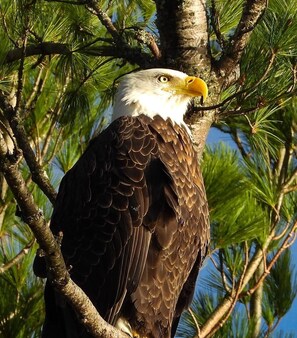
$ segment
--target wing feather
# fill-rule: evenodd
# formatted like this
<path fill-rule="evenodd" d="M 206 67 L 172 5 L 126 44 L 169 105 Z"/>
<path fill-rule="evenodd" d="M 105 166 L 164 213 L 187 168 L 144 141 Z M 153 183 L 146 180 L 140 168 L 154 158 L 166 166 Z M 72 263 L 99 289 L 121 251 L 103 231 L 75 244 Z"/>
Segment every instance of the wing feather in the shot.
<path fill-rule="evenodd" d="M 151 234 L 147 228 L 141 226 L 149 207 L 149 197 L 144 171 L 157 151 L 156 142 L 149 129 L 138 120 L 128 117 L 122 117 L 114 122 L 90 144 L 87 150 L 77 163 L 64 177 L 61 184 L 51 223 L 51 228 L 55 234 L 63 232 L 62 250 L 67 266 L 71 267 L 70 273 L 73 280 L 81 286 L 95 304 L 102 316 L 113 322 L 122 302 L 127 289 L 134 289 L 138 282 L 143 270 L 149 246 Z"/>

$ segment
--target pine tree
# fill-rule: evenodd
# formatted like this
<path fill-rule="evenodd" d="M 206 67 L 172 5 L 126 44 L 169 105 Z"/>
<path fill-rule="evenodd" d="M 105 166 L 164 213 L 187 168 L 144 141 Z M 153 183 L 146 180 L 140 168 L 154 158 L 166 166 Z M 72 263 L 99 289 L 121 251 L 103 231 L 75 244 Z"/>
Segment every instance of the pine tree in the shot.
<path fill-rule="evenodd" d="M 37 247 L 35 237 L 57 253 L 58 249 L 47 228 L 60 179 L 75 163 L 93 136 L 97 134 L 108 121 L 113 94 L 119 77 L 133 69 L 159 66 L 178 69 L 204 78 L 210 89 L 210 97 L 203 108 L 195 101 L 187 116 L 201 160 L 209 204 L 212 236 L 206 272 L 202 272 L 191 309 L 184 315 L 178 335 L 182 337 L 270 337 L 280 321 L 288 312 L 297 293 L 296 276 L 291 262 L 290 247 L 295 240 L 297 225 L 297 116 L 296 112 L 297 8 L 294 0 L 258 0 L 232 1 L 212 0 L 206 1 L 154 0 L 106 1 L 84 0 L 2 0 L 0 6 L 0 184 L 1 188 L 0 209 L 0 337 L 39 337 L 43 318 L 42 282 L 32 274 L 32 263 Z M 204 145 L 211 125 L 234 141 L 234 148 L 221 144 L 211 148 Z"/>

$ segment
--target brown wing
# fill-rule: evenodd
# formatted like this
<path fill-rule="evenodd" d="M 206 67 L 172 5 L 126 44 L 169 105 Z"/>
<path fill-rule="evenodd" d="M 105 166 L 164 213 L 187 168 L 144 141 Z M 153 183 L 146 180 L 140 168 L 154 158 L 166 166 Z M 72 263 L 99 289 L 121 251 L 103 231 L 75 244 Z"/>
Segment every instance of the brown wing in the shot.
<path fill-rule="evenodd" d="M 149 207 L 149 194 L 145 174 L 145 170 L 157 152 L 156 141 L 147 126 L 141 124 L 137 118 L 123 117 L 114 122 L 92 142 L 86 151 L 73 168 L 66 174 L 61 183 L 51 223 L 51 228 L 54 234 L 63 233 L 61 249 L 72 278 L 86 293 L 96 306 L 103 317 L 113 323 L 127 290 L 131 293 L 137 285 L 145 264 L 152 230 L 142 226 L 144 215 L 146 215 Z M 48 291 L 49 296 L 45 298 L 48 310 L 47 321 L 57 310 L 53 304 L 52 293 Z M 45 327 L 44 331 L 53 326 L 48 323 Z M 52 330 L 47 336 L 44 332 L 44 338 L 53 334 Z"/>
<path fill-rule="evenodd" d="M 137 289 L 131 296 L 132 300 L 129 307 L 133 304 L 137 313 L 137 319 L 131 318 L 130 322 L 141 336 L 156 337 L 167 337 L 174 334 L 181 312 L 188 306 L 191 301 L 198 272 L 206 251 L 209 239 L 209 227 L 207 202 L 202 178 L 193 146 L 188 134 L 185 129 L 174 124 L 169 120 L 164 121 L 161 117 L 156 116 L 152 121 L 146 117 L 140 117 L 147 124 L 158 141 L 159 152 L 158 157 L 162 166 L 158 165 L 154 172 L 151 164 L 150 168 L 152 177 L 159 177 L 163 174 L 163 178 L 159 182 L 161 198 L 156 205 L 151 204 L 148 213 L 158 215 L 152 223 L 154 227 L 147 260 L 143 274 Z M 155 200 L 157 186 L 150 178 L 152 193 L 151 202 Z M 169 331 L 173 321 L 172 333 Z"/>

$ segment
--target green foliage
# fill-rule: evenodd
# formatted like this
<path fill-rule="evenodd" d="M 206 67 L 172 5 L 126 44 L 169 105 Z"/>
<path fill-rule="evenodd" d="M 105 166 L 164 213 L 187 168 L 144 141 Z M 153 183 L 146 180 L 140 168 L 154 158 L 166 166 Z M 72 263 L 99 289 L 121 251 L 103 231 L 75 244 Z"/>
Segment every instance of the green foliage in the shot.
<path fill-rule="evenodd" d="M 0 336 L 8 338 L 38 337 L 40 334 L 40 327 L 43 321 L 43 317 L 42 284 L 34 275 L 32 269 L 32 262 L 36 252 L 30 249 L 20 262 L 14 265 L 5 272 L 0 274 L 0 287 L 1 291 L 0 304 Z M 0 260 L 0 264 L 5 264 L 11 260 L 23 248 L 18 244 L 18 238 L 14 237 L 1 237 Z"/>
<path fill-rule="evenodd" d="M 240 160 L 237 152 L 227 147 L 221 143 L 212 149 L 207 147 L 203 160 L 203 174 L 206 187 L 212 225 L 212 246 L 215 248 L 223 248 L 233 243 L 237 243 L 256 238 L 264 238 L 267 232 L 267 228 L 269 223 L 267 211 L 258 203 L 259 199 L 255 198 L 255 192 L 257 185 L 253 178 L 246 177 L 244 163 Z"/>

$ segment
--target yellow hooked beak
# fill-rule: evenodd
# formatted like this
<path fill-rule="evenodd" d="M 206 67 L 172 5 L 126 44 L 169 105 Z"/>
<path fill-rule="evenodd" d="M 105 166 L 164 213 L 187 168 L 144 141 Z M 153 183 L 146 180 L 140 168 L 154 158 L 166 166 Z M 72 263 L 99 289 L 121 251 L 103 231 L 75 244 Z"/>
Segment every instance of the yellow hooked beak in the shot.
<path fill-rule="evenodd" d="M 188 76 L 187 78 L 186 76 L 184 87 L 185 94 L 186 94 L 192 97 L 197 97 L 201 96 L 204 103 L 208 95 L 208 88 L 206 84 L 202 79 L 192 76 Z"/>
<path fill-rule="evenodd" d="M 205 82 L 201 79 L 197 77 L 191 76 L 187 76 L 184 80 L 180 80 L 176 81 L 172 80 L 171 81 L 170 85 L 166 88 L 164 88 L 164 90 L 174 92 L 174 93 L 188 96 L 193 97 L 201 97 L 202 99 L 202 103 L 205 101 L 208 95 L 208 88 Z"/>

